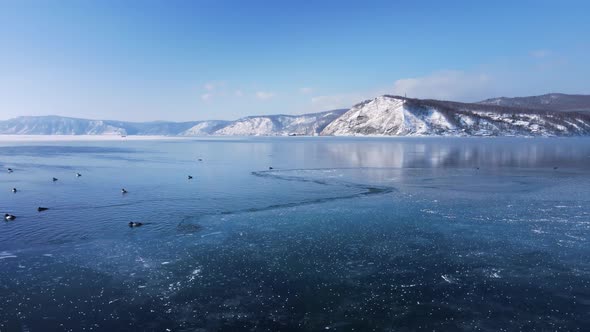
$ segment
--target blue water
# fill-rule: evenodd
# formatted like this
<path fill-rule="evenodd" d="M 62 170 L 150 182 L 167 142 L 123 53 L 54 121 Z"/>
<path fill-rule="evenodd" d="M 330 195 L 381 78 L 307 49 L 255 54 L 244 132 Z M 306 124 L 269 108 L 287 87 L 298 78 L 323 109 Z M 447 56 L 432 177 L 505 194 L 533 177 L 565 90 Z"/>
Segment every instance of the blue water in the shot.
<path fill-rule="evenodd" d="M 0 142 L 0 166 L 14 168 L 14 173 L 0 172 L 0 212 L 16 214 L 17 220 L 0 223 L 0 331 L 295 331 L 534 330 L 589 331 L 590 325 L 590 139 L 462 139 L 292 138 L 276 138 L 79 142 Z M 129 220 L 145 223 L 142 227 L 128 228 Z M 37 206 L 50 208 L 38 213 Z"/>

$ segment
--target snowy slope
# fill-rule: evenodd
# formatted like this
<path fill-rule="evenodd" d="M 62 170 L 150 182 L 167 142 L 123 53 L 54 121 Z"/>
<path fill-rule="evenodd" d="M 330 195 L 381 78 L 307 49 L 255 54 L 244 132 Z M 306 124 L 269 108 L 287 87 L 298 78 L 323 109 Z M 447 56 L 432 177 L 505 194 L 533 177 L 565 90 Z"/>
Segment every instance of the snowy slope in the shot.
<path fill-rule="evenodd" d="M 343 115 L 331 123 L 322 131 L 321 135 L 351 136 L 360 135 L 403 136 L 558 136 L 590 135 L 590 115 L 581 113 L 569 112 L 553 112 L 498 106 L 440 101 L 434 100 L 423 100 L 385 95 L 356 105 Z"/>
<path fill-rule="evenodd" d="M 327 125 L 344 113 L 347 110 L 335 110 L 326 112 L 300 115 L 301 116 L 284 115 L 254 116 L 243 118 L 233 122 L 213 133 L 215 135 L 257 136 L 296 135 L 318 135 L 324 128 Z"/>
<path fill-rule="evenodd" d="M 200 122 L 168 122 L 164 121 L 144 122 L 131 122 L 109 121 L 105 121 L 113 126 L 123 129 L 127 135 L 149 135 L 172 136 L 178 135 Z"/>
<path fill-rule="evenodd" d="M 216 131 L 224 127 L 230 123 L 230 121 L 225 121 L 214 120 L 210 121 L 202 121 L 198 123 L 190 128 L 180 133 L 179 135 L 186 136 L 203 136 L 212 135 Z"/>

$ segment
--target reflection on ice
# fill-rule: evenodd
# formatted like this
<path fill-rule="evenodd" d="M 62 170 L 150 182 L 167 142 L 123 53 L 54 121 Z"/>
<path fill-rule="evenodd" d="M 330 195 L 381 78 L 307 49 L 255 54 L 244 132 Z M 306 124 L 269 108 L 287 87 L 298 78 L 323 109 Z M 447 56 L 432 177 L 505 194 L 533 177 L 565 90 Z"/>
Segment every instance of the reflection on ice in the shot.
<path fill-rule="evenodd" d="M 460 168 L 494 168 L 519 167 L 554 168 L 557 162 L 561 167 L 571 167 L 580 168 L 590 166 L 590 147 L 583 139 L 559 140 L 512 139 L 508 138 L 500 139 L 455 139 L 417 138 L 405 139 L 402 138 L 372 141 L 368 141 L 363 144 L 349 144 L 345 142 L 339 142 L 322 146 L 326 154 L 337 163 L 343 163 L 360 167 L 421 168 L 443 168 L 447 167 Z"/>

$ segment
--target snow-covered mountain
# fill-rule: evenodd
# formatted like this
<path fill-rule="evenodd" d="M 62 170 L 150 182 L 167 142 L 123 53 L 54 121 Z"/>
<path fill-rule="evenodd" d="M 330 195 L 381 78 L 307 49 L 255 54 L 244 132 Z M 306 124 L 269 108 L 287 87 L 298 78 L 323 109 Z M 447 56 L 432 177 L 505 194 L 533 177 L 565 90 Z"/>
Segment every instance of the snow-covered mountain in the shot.
<path fill-rule="evenodd" d="M 325 126 L 344 113 L 347 110 L 334 110 L 332 111 L 301 115 L 282 115 L 252 116 L 233 121 L 222 121 L 218 120 L 186 122 L 167 122 L 161 121 L 141 123 L 105 120 L 93 120 L 54 116 L 24 116 L 0 122 L 0 134 L 47 135 L 148 135 L 181 136 L 232 135 L 248 136 L 275 135 L 317 135 L 323 130 Z"/>
<path fill-rule="evenodd" d="M 0 133 L 5 134 L 27 134 L 50 135 L 79 135 L 83 134 L 94 135 L 117 135 L 126 134 L 124 128 L 108 124 L 106 121 L 98 120 L 91 120 L 70 118 L 55 116 L 28 116 L 24 117 L 19 117 L 4 121 L 0 121 Z"/>
<path fill-rule="evenodd" d="M 590 111 L 590 95 L 573 95 L 557 93 L 544 94 L 546 95 L 523 97 L 519 97 L 511 98 L 503 97 L 487 99 L 483 101 L 479 102 L 479 104 L 483 104 L 501 106 L 519 107 L 533 109 L 537 109 L 553 111 Z"/>
<path fill-rule="evenodd" d="M 182 133 L 192 127 L 199 124 L 199 122 L 159 122 L 161 121 L 140 123 L 104 120 L 93 120 L 55 116 L 24 116 L 4 121 L 0 121 L 0 134 L 48 135 L 177 135 Z"/>
<path fill-rule="evenodd" d="M 351 136 L 364 135 L 397 136 L 429 136 L 433 135 L 450 136 L 560 136 L 590 135 L 590 114 L 573 112 L 557 112 L 482 104 L 473 104 L 433 100 L 424 100 L 385 95 L 358 104 L 330 124 L 322 131 L 321 135 Z"/>
<path fill-rule="evenodd" d="M 327 125 L 346 112 L 346 109 L 339 109 L 326 112 L 300 115 L 299 116 L 287 115 L 255 116 L 246 117 L 233 122 L 213 133 L 215 135 L 257 136 L 294 135 L 318 135 Z"/>
<path fill-rule="evenodd" d="M 104 120 L 93 120 L 51 116 L 38 116 L 20 117 L 0 122 L 0 134 L 59 135 L 152 135 L 175 136 L 256 136 L 323 135 L 355 136 L 366 135 L 395 136 L 563 136 L 590 135 L 590 111 L 590 96 L 580 95 L 550 94 L 541 96 L 490 99 L 477 103 L 463 103 L 448 101 L 416 99 L 386 95 L 359 103 L 349 110 L 342 109 L 301 115 L 266 115 L 245 117 L 234 121 L 150 122 L 141 123 Z"/>

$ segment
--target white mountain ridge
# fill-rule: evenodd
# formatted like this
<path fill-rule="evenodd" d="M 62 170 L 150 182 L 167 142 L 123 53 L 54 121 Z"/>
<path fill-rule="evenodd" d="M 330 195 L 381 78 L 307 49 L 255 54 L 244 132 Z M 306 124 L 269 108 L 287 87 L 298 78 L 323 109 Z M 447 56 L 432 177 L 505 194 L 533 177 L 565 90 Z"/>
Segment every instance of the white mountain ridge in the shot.
<path fill-rule="evenodd" d="M 26 116 L 0 121 L 0 134 L 47 135 L 151 135 L 174 136 L 254 136 L 319 135 L 352 136 L 374 135 L 379 136 L 575 136 L 590 135 L 590 112 L 574 112 L 590 109 L 590 96 L 580 95 L 549 94 L 541 96 L 490 99 L 477 103 L 463 103 L 447 101 L 416 99 L 385 95 L 359 103 L 348 110 L 337 110 L 299 115 L 266 115 L 245 117 L 234 121 L 213 120 L 209 121 L 175 122 L 158 121 L 141 123 L 105 120 L 93 120 L 54 116 Z"/>
<path fill-rule="evenodd" d="M 94 120 L 75 118 L 56 116 L 23 116 L 3 121 L 0 121 L 0 134 L 23 135 L 176 135 L 198 124 L 200 122 L 166 122 L 162 121 L 148 122 L 129 122 L 106 120 Z"/>

